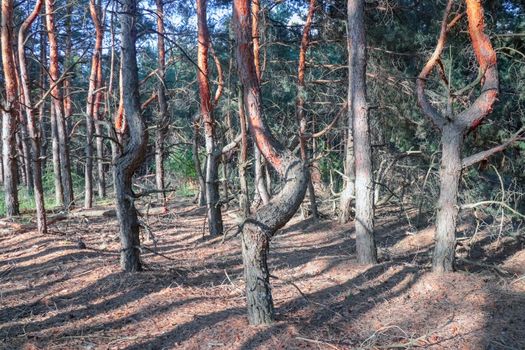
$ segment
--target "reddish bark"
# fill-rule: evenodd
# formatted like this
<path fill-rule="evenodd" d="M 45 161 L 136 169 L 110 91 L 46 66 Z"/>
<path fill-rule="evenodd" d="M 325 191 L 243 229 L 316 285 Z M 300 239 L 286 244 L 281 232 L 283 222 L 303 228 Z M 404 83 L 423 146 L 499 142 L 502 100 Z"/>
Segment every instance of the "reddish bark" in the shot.
<path fill-rule="evenodd" d="M 303 162 L 280 144 L 274 137 L 263 121 L 260 88 L 254 61 L 253 42 L 249 0 L 235 0 L 233 8 L 233 23 L 237 46 L 236 51 L 238 74 L 244 90 L 244 105 L 246 109 L 252 137 L 266 159 L 283 179 L 284 185 L 280 192 L 267 204 L 261 207 L 244 222 L 242 236 L 242 246 L 248 313 L 248 319 L 251 324 L 267 324 L 272 322 L 274 318 L 274 309 L 269 280 L 269 273 L 267 263 L 267 257 L 269 249 L 269 241 L 276 231 L 287 223 L 297 210 L 305 195 L 307 184 L 306 170 Z"/>
<path fill-rule="evenodd" d="M 464 138 L 468 131 L 478 126 L 481 122 L 491 111 L 497 99 L 499 82 L 497 70 L 496 55 L 489 38 L 484 32 L 484 18 L 482 6 L 480 0 L 466 0 L 469 34 L 478 65 L 483 73 L 483 83 L 480 94 L 470 106 L 456 116 L 444 115 L 431 105 L 425 94 L 425 84 L 430 74 L 437 64 L 445 45 L 448 32 L 452 26 L 447 23 L 449 14 L 453 5 L 453 0 L 449 0 L 445 12 L 436 49 L 418 77 L 417 86 L 418 102 L 425 115 L 442 131 L 442 155 L 440 171 L 440 193 L 436 223 L 436 245 L 433 257 L 433 271 L 441 273 L 453 270 L 456 240 L 456 223 L 458 215 L 458 194 L 462 168 L 461 151 Z M 470 164 L 477 159 L 481 160 L 494 153 L 480 152 L 481 156 L 475 155 L 468 157 Z"/>
<path fill-rule="evenodd" d="M 197 0 L 197 7 L 198 31 L 198 67 L 197 78 L 199 86 L 200 102 L 200 110 L 204 126 L 205 140 L 207 157 L 206 168 L 206 202 L 207 206 L 209 230 L 211 235 L 217 235 L 222 234 L 223 228 L 222 222 L 221 205 L 219 196 L 218 179 L 218 164 L 220 153 L 217 148 L 217 144 L 215 132 L 215 123 L 208 76 L 208 52 L 210 45 L 210 40 L 207 22 L 206 9 L 207 5 L 206 0 Z"/>
<path fill-rule="evenodd" d="M 68 138 L 66 127 L 66 122 L 64 114 L 64 109 L 63 98 L 61 90 L 61 86 L 59 66 L 59 53 L 54 16 L 55 12 L 54 4 L 54 0 L 45 0 L 46 22 L 50 51 L 49 49 L 49 74 L 52 100 L 55 110 L 55 114 L 57 129 L 60 161 L 61 177 L 64 197 L 63 201 L 65 209 L 69 209 L 74 200 L 73 195 L 73 189 L 70 166 Z"/>

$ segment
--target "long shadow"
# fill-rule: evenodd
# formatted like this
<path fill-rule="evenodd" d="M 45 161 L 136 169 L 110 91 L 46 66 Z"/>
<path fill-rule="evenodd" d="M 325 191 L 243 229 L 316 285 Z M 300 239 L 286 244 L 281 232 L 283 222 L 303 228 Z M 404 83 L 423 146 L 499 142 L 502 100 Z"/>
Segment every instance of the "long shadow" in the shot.
<path fill-rule="evenodd" d="M 242 346 L 241 350 L 249 350 L 261 347 L 277 333 L 282 332 L 292 322 L 301 334 L 306 334 L 321 327 L 330 327 L 331 331 L 337 330 L 337 324 L 341 322 L 349 322 L 353 319 L 357 319 L 361 315 L 374 308 L 376 301 L 395 297 L 403 293 L 416 283 L 421 274 L 418 269 L 410 267 L 404 267 L 381 284 L 364 288 L 360 288 L 365 282 L 380 277 L 393 264 L 384 264 L 374 266 L 343 284 L 327 288 L 308 295 L 309 302 L 301 297 L 295 299 L 282 305 L 276 310 L 280 320 L 286 320 L 288 313 L 308 308 L 312 305 L 310 301 L 322 303 L 325 307 L 314 305 L 316 310 L 306 314 L 291 322 L 277 323 L 246 341 Z M 396 291 L 390 291 L 409 276 L 413 276 L 412 280 Z M 342 343 L 336 345 L 347 346 L 355 346 L 351 343 Z M 337 295 L 345 295 L 344 299 L 339 301 Z M 287 344 L 292 348 L 292 344 Z"/>

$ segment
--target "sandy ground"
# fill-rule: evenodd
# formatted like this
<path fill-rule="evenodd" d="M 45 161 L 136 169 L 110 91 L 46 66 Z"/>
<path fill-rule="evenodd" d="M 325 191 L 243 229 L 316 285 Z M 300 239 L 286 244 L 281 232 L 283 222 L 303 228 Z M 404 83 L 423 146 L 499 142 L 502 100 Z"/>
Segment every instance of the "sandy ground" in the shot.
<path fill-rule="evenodd" d="M 375 266 L 364 266 L 356 264 L 353 224 L 339 225 L 326 220 L 315 223 L 296 218 L 276 236 L 271 245 L 270 264 L 277 321 L 270 327 L 249 327 L 246 320 L 239 238 L 230 230 L 226 239 L 203 237 L 204 211 L 188 202 L 179 202 L 169 207 L 168 212 L 143 218 L 158 240 L 156 244 L 145 234 L 143 259 L 146 271 L 134 274 L 124 273 L 119 270 L 119 249 L 116 218 L 99 215 L 92 216 L 79 213 L 74 217 L 53 223 L 50 234 L 43 236 L 31 230 L 4 228 L 0 230 L 0 349 L 357 349 L 399 349 L 420 347 L 434 349 L 525 349 L 525 257 L 523 240 L 505 239 L 496 241 L 479 233 L 475 240 L 464 240 L 458 250 L 461 259 L 458 272 L 440 277 L 429 272 L 429 251 L 432 247 L 433 230 L 429 228 L 416 233 L 408 232 L 403 214 L 391 208 L 382 210 L 378 222 L 378 241 L 381 263 Z M 235 223 L 230 213 L 225 215 L 227 229 Z"/>

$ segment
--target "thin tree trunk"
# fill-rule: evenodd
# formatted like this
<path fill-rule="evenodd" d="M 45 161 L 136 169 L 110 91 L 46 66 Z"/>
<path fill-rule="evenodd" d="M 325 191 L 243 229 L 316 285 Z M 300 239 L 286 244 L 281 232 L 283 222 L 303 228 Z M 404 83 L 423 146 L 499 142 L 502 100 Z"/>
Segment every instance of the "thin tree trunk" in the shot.
<path fill-rule="evenodd" d="M 140 259 L 140 251 L 139 222 L 134 202 L 135 196 L 132 189 L 132 176 L 144 161 L 147 144 L 147 131 L 141 115 L 138 80 L 137 56 L 135 47 L 136 37 L 137 4 L 136 0 L 123 0 L 121 7 L 120 17 L 121 27 L 121 66 L 123 105 L 124 114 L 129 130 L 129 139 L 124 151 L 117 160 L 115 167 L 117 186 L 116 206 L 120 229 L 121 249 L 121 268 L 126 271 L 138 271 L 142 269 Z"/>
<path fill-rule="evenodd" d="M 200 117 L 194 117 L 193 126 L 192 155 L 194 166 L 197 176 L 199 184 L 199 191 L 197 201 L 198 201 L 198 205 L 202 207 L 206 205 L 206 184 L 205 179 L 203 174 L 199 156 L 199 143 Z"/>
<path fill-rule="evenodd" d="M 64 202 L 63 187 L 61 177 L 60 154 L 59 147 L 58 130 L 54 104 L 51 104 L 50 109 L 50 124 L 51 128 L 52 148 L 53 168 L 54 178 L 55 196 L 55 200 L 56 204 L 60 206 L 64 206 Z"/>
<path fill-rule="evenodd" d="M 316 0 L 310 0 L 309 9 L 303 32 L 299 53 L 298 74 L 298 90 L 296 102 L 296 115 L 299 126 L 299 141 L 301 158 L 306 162 L 308 161 L 308 156 L 307 143 L 304 136 L 307 126 L 307 121 L 304 108 L 305 99 L 304 98 L 306 92 L 305 89 L 305 79 L 304 79 L 306 64 L 306 53 L 308 48 L 309 42 L 310 29 L 316 5 Z M 318 219 L 318 213 L 314 187 L 311 178 L 309 171 L 308 173 L 308 194 L 312 212 L 312 216 L 314 220 Z"/>
<path fill-rule="evenodd" d="M 241 144 L 240 157 L 238 162 L 239 170 L 240 193 L 239 198 L 239 206 L 243 215 L 243 218 L 247 218 L 250 214 L 250 210 L 248 189 L 248 185 L 246 173 L 247 166 L 248 160 L 248 149 L 247 126 L 246 116 L 245 114 L 243 96 L 243 90 L 240 86 L 238 94 L 238 105 L 239 121 L 241 133 Z"/>
<path fill-rule="evenodd" d="M 45 0 L 46 24 L 50 48 L 49 57 L 49 68 L 50 86 L 54 86 L 51 91 L 52 100 L 55 110 L 55 114 L 59 147 L 61 178 L 63 190 L 63 201 L 64 207 L 67 211 L 74 204 L 74 200 L 69 153 L 69 148 L 65 114 L 64 113 L 64 102 L 60 88 L 61 85 L 59 81 L 60 77 L 59 68 L 59 53 L 56 34 L 54 15 L 54 0 Z"/>
<path fill-rule="evenodd" d="M 254 141 L 254 161 L 255 179 L 254 179 L 257 196 L 254 196 L 254 207 L 258 207 L 261 200 L 265 206 L 270 200 L 269 189 L 265 181 L 265 170 L 264 161 Z M 251 30 L 253 41 L 253 56 L 257 79 L 260 85 L 261 75 L 260 50 L 260 31 L 259 27 L 260 9 L 260 0 L 253 0 L 251 3 L 251 15 L 252 25 Z"/>
<path fill-rule="evenodd" d="M 7 218 L 19 215 L 18 191 L 17 184 L 16 140 L 17 112 L 19 107 L 17 101 L 17 88 L 15 67 L 13 57 L 13 51 L 11 33 L 13 33 L 13 12 L 14 0 L 2 0 L 1 17 L 1 52 L 4 78 L 5 92 L 5 100 L 2 107 L 2 151 L 4 174 L 4 190 L 6 213 Z"/>
<path fill-rule="evenodd" d="M 355 156 L 355 190 L 356 218 L 355 222 L 357 259 L 359 263 L 370 264 L 377 263 L 377 254 L 374 236 L 374 205 L 373 201 L 374 195 L 370 133 L 368 117 L 368 107 L 366 99 L 366 64 L 367 64 L 364 14 L 365 0 L 348 0 L 348 33 L 349 63 L 349 89 L 352 93 L 350 107 L 353 117 L 353 137 Z"/>
<path fill-rule="evenodd" d="M 95 45 L 91 62 L 91 69 L 87 96 L 86 115 L 86 137 L 85 154 L 86 158 L 85 171 L 85 193 L 84 208 L 92 208 L 93 204 L 93 164 L 94 154 L 93 139 L 95 126 L 94 125 L 96 117 L 97 107 L 97 88 L 99 85 L 98 81 L 99 65 L 101 64 L 102 46 L 103 37 L 102 26 L 100 22 L 99 12 L 95 0 L 90 0 L 89 4 L 90 14 L 96 31 Z M 99 127 L 97 133 L 101 133 Z"/>
<path fill-rule="evenodd" d="M 36 210 L 37 228 L 39 233 L 43 234 L 47 233 L 47 226 L 44 199 L 44 194 L 42 181 L 41 162 L 41 140 L 35 120 L 31 99 L 29 83 L 29 76 L 27 70 L 27 66 L 25 52 L 25 38 L 27 31 L 31 26 L 34 21 L 39 14 L 42 6 L 42 0 L 37 0 L 33 11 L 29 16 L 22 24 L 19 30 L 18 37 L 18 56 L 20 68 L 20 79 L 22 87 L 29 137 L 31 141 L 32 155 L 31 159 L 34 173 L 34 194 Z"/>
<path fill-rule="evenodd" d="M 263 155 L 276 171 L 283 179 L 284 185 L 281 191 L 266 205 L 260 208 L 246 220 L 243 226 L 242 239 L 241 243 L 246 284 L 246 293 L 249 324 L 270 324 L 274 318 L 274 311 L 267 264 L 267 256 L 269 249 L 269 241 L 278 229 L 285 225 L 295 213 L 303 200 L 307 186 L 307 171 L 303 162 L 278 142 L 264 123 L 262 116 L 261 94 L 254 59 L 249 0 L 234 0 L 233 23 L 237 46 L 237 64 L 240 80 L 244 89 L 244 104 L 247 109 L 252 137 Z"/>
<path fill-rule="evenodd" d="M 102 58 L 102 55 L 100 55 L 97 73 L 97 92 L 95 100 L 95 106 L 93 114 L 95 121 L 95 135 L 96 133 L 95 143 L 97 159 L 97 190 L 98 196 L 101 200 L 106 197 L 106 184 L 104 166 L 103 162 L 104 156 L 104 145 L 103 138 L 100 136 L 103 134 L 101 120 L 103 120 L 103 114 L 100 113 L 100 106 L 102 102 L 103 92 Z"/>
<path fill-rule="evenodd" d="M 208 50 L 210 46 L 210 41 L 207 23 L 206 8 L 207 7 L 206 0 L 197 0 L 197 7 L 198 29 L 198 77 L 200 97 L 200 106 L 201 114 L 204 125 L 205 140 L 207 157 L 205 178 L 206 184 L 206 200 L 209 231 L 211 235 L 218 235 L 222 234 L 223 229 L 218 179 L 218 166 L 220 154 L 217 147 L 216 134 L 215 129 L 216 127 L 213 115 L 213 107 L 211 99 L 208 77 Z"/>
<path fill-rule="evenodd" d="M 156 0 L 157 12 L 157 29 L 158 35 L 157 39 L 158 45 L 158 84 L 157 95 L 159 106 L 159 110 L 155 141 L 155 170 L 156 186 L 159 191 L 163 191 L 165 187 L 164 160 L 164 147 L 165 137 L 168 127 L 168 109 L 165 83 L 166 65 L 164 33 L 164 17 L 163 0 Z M 160 192 L 159 196 L 164 206 L 166 206 L 166 192 Z"/>

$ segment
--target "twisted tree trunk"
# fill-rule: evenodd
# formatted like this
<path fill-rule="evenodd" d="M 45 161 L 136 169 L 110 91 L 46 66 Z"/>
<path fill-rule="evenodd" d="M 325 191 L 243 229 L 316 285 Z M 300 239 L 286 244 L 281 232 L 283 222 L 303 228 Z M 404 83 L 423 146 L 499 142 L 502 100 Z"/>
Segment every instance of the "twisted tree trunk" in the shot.
<path fill-rule="evenodd" d="M 271 323 L 274 318 L 274 309 L 269 280 L 269 273 L 267 263 L 267 256 L 269 249 L 269 241 L 278 229 L 285 225 L 295 213 L 303 200 L 307 186 L 307 171 L 303 162 L 286 149 L 275 139 L 262 119 L 261 93 L 254 62 L 253 43 L 249 0 L 234 0 L 233 18 L 237 47 L 237 63 L 239 76 L 244 89 L 244 102 L 249 118 L 250 132 L 263 156 L 282 178 L 284 182 L 282 190 L 267 204 L 262 206 L 244 221 L 242 235 L 242 250 L 246 288 L 248 315 L 249 322 L 254 325 Z"/>
<path fill-rule="evenodd" d="M 117 190 L 116 199 L 117 214 L 119 221 L 121 245 L 121 268 L 126 271 L 141 271 L 139 226 L 137 211 L 134 204 L 135 197 L 132 188 L 132 176 L 144 160 L 147 144 L 147 132 L 141 115 L 138 82 L 138 73 L 135 43 L 136 39 L 136 30 L 135 25 L 137 17 L 137 5 L 136 0 L 123 0 L 121 7 L 121 67 L 123 107 L 123 114 L 129 128 L 129 140 L 123 152 L 116 161 L 115 170 Z"/>

